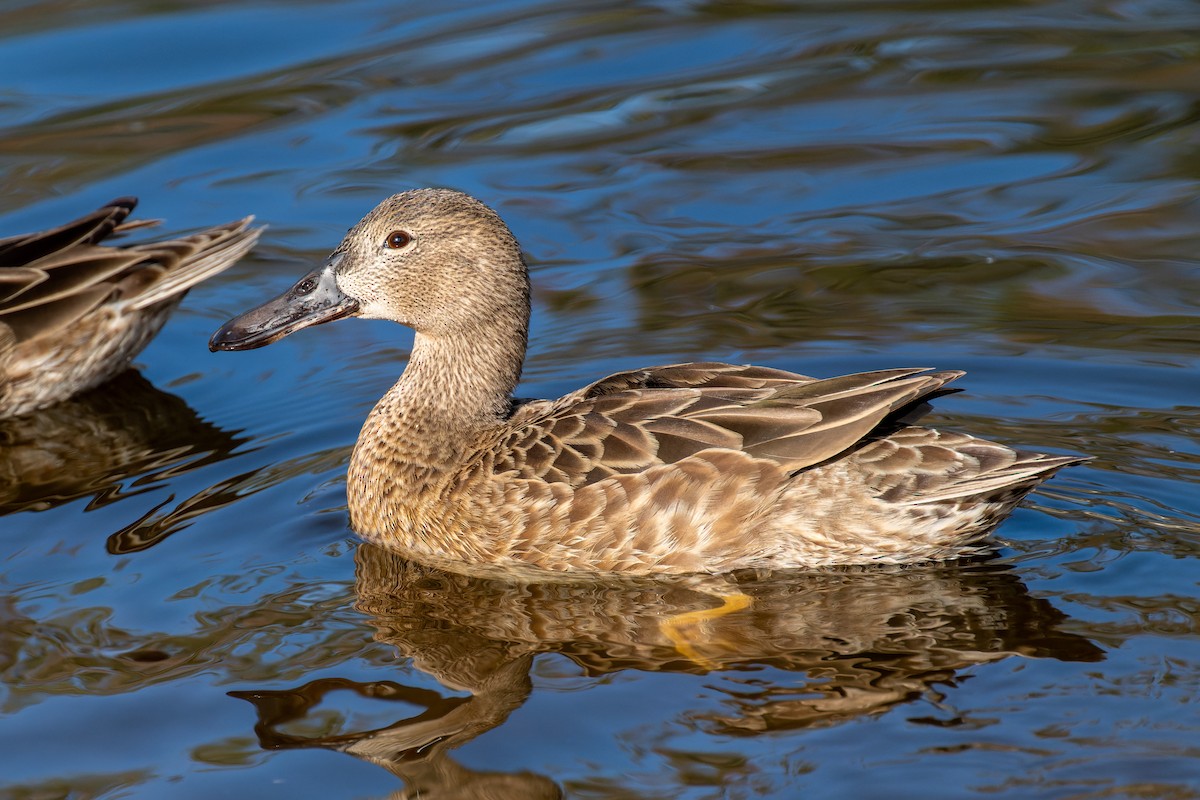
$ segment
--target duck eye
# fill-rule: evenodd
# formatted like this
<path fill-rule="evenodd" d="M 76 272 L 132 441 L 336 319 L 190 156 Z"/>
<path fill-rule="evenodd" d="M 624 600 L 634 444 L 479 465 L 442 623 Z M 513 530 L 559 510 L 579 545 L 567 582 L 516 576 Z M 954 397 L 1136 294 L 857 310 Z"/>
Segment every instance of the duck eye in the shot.
<path fill-rule="evenodd" d="M 408 233 L 402 230 L 396 230 L 388 235 L 385 243 L 386 247 L 393 249 L 399 249 L 403 248 L 412 242 L 413 237 Z"/>
<path fill-rule="evenodd" d="M 306 278 L 296 285 L 296 293 L 302 295 L 311 293 L 316 288 L 316 281 L 311 278 Z"/>

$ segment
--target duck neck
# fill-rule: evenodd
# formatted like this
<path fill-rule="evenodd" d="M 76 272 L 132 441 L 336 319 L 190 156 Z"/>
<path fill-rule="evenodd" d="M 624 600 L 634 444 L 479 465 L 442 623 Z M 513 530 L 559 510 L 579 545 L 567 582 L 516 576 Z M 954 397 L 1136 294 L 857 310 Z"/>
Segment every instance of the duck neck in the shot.
<path fill-rule="evenodd" d="M 510 414 L 512 393 L 518 381 L 527 343 L 525 317 L 517 327 L 494 320 L 468 335 L 445 337 L 417 333 L 410 359 L 403 375 L 375 406 L 365 423 L 352 461 L 385 458 L 397 467 L 448 473 L 458 466 L 472 445 L 480 443 L 479 433 L 496 428 Z"/>
<path fill-rule="evenodd" d="M 471 336 L 432 337 L 417 332 L 409 362 L 402 376 L 381 402 L 391 401 L 395 404 L 391 411 L 455 433 L 496 424 L 508 416 L 513 392 L 519 379 L 527 344 L 525 327 L 520 328 L 518 336 L 512 330 L 492 330 L 502 326 L 495 325 L 473 332 Z"/>
<path fill-rule="evenodd" d="M 423 498 L 455 483 L 456 477 L 481 446 L 486 447 L 511 411 L 511 394 L 518 380 L 526 345 L 526 331 L 523 325 L 515 335 L 511 327 L 506 331 L 480 330 L 478 337 L 446 339 L 417 334 L 408 366 L 399 380 L 376 405 L 365 422 L 350 459 L 347 490 L 352 525 L 361 535 L 403 537 L 424 525 Z M 397 544 L 415 543 L 402 538 L 390 540 Z"/>

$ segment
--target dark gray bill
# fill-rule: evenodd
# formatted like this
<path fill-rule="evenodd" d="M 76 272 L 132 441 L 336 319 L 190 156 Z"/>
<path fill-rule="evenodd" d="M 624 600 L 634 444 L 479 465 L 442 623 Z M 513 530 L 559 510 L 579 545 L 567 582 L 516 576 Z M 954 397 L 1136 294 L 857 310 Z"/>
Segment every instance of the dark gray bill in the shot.
<path fill-rule="evenodd" d="M 358 303 L 338 290 L 332 264 L 307 275 L 285 293 L 230 320 L 213 334 L 209 343 L 210 350 L 246 350 L 265 346 L 299 329 L 327 322 L 353 314 L 358 310 Z"/>

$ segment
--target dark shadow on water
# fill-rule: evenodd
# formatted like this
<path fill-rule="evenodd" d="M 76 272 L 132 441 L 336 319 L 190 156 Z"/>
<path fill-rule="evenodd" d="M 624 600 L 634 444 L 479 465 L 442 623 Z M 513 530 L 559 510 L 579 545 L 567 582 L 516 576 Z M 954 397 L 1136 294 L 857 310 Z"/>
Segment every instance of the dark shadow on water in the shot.
<path fill-rule="evenodd" d="M 106 384 L 57 405 L 25 416 L 0 421 L 0 514 L 44 510 L 90 495 L 87 511 L 148 491 L 179 475 L 229 457 L 233 450 L 248 440 L 200 419 L 182 398 L 160 390 L 131 369 Z"/>
<path fill-rule="evenodd" d="M 661 629 L 664 618 L 716 604 L 695 583 L 679 579 L 612 582 L 516 582 L 454 574 L 410 562 L 379 547 L 363 544 L 357 551 L 356 589 L 358 610 L 370 614 L 377 636 L 450 691 L 443 693 L 390 681 L 365 683 L 330 677 L 282 691 L 239 691 L 231 694 L 257 707 L 259 744 L 268 749 L 324 748 L 345 752 L 388 769 L 406 784 L 396 797 L 533 798 L 562 796 L 552 778 L 534 774 L 473 771 L 454 760 L 449 751 L 504 723 L 532 692 L 530 672 L 536 656 L 557 653 L 593 677 L 628 670 L 670 672 L 741 671 L 765 666 L 795 674 L 795 683 L 758 686 L 753 692 L 730 692 L 718 715 L 707 709 L 690 715 L 707 733 L 738 736 L 827 726 L 878 713 L 955 685 L 960 670 L 1014 656 L 1086 662 L 1103 660 L 1103 650 L 1084 637 L 1062 630 L 1067 617 L 1045 600 L 1033 597 L 1010 567 L 994 563 L 737 577 L 739 588 L 754 599 L 751 608 L 709 621 L 694 644 L 706 664 L 682 656 Z M 284 729 L 303 720 L 332 691 L 350 691 L 362 698 L 422 709 L 387 726 L 315 736 L 291 734 Z"/>

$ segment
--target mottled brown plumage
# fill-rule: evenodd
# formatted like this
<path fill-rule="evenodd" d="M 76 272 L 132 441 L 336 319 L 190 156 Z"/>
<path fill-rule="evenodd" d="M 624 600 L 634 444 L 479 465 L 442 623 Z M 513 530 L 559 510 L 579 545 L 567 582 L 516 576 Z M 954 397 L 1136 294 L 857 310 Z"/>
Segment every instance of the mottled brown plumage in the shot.
<path fill-rule="evenodd" d="M 82 218 L 53 229 L 0 240 L 0 417 L 16 416 L 49 406 L 116 376 L 155 335 L 191 286 L 227 268 L 252 248 L 262 229 L 249 229 L 251 217 L 174 240 L 118 246 L 103 243 L 110 236 L 155 223 L 125 221 L 137 202 L 134 198 L 120 198 Z"/>
<path fill-rule="evenodd" d="M 769 368 L 711 363 L 682 364 L 617 373 L 558 400 L 519 403 L 511 399 L 525 353 L 530 302 L 527 271 L 514 238 L 495 212 L 467 195 L 445 190 L 417 190 L 390 197 L 350 231 L 326 265 L 279 297 L 233 320 L 213 336 L 212 349 L 244 349 L 269 343 L 301 327 L 349 315 L 390 319 L 416 329 L 415 347 L 403 376 L 370 413 L 351 459 L 347 484 L 352 525 L 364 536 L 425 560 L 571 571 L 681 573 L 858 563 L 909 563 L 979 553 L 989 532 L 1037 483 L 1077 458 L 1025 453 L 969 436 L 905 424 L 918 405 L 963 373 L 909 369 L 884 370 L 820 380 Z"/>

